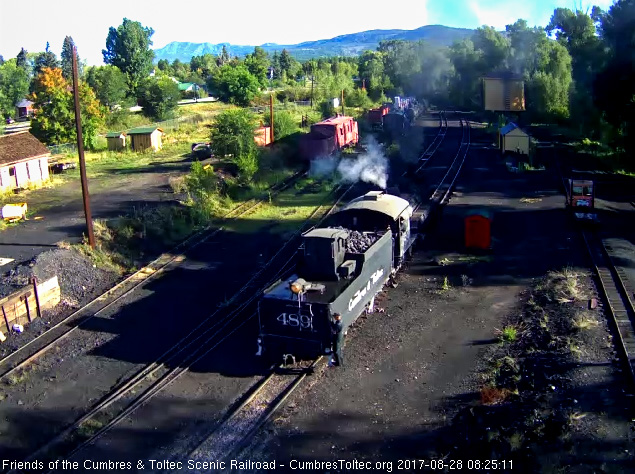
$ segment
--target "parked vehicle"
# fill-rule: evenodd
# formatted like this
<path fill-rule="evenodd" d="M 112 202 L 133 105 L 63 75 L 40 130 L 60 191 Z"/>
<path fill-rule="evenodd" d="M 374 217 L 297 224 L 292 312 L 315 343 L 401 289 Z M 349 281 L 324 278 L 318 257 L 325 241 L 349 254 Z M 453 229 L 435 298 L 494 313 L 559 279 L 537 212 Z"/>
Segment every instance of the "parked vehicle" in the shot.
<path fill-rule="evenodd" d="M 200 160 L 213 157 L 213 155 L 210 143 L 193 143 L 192 146 L 192 155 L 196 157 L 196 158 Z"/>

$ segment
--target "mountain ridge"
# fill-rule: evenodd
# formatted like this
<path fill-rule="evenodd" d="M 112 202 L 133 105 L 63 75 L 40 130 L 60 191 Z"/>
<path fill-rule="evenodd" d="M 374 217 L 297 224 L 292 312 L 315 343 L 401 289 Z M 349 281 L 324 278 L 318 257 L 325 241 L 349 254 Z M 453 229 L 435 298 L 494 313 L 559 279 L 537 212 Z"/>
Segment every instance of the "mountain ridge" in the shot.
<path fill-rule="evenodd" d="M 394 29 L 386 30 L 378 29 L 340 35 L 332 38 L 291 44 L 264 43 L 259 46 L 269 53 L 286 49 L 298 60 L 302 60 L 325 56 L 356 56 L 368 49 L 375 50 L 381 40 L 406 40 L 410 41 L 425 40 L 436 46 L 447 46 L 472 34 L 474 30 L 463 28 L 457 28 L 440 25 L 427 25 L 411 30 Z M 253 52 L 255 45 L 235 45 L 228 43 L 199 43 L 174 41 L 161 48 L 155 49 L 155 62 L 164 58 L 171 62 L 177 59 L 184 62 L 189 62 L 192 56 L 196 56 L 208 53 L 218 55 L 224 45 L 231 56 L 241 57 Z"/>

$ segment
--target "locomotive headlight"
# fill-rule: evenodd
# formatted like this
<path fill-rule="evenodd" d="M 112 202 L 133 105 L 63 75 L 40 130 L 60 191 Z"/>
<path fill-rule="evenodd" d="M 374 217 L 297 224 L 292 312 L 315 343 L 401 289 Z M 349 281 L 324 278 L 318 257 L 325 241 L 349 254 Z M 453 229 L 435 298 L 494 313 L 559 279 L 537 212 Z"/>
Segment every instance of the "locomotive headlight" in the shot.
<path fill-rule="evenodd" d="M 299 278 L 291 283 L 290 284 L 290 290 L 295 294 L 299 294 L 303 292 L 305 288 L 306 282 L 304 279 Z"/>

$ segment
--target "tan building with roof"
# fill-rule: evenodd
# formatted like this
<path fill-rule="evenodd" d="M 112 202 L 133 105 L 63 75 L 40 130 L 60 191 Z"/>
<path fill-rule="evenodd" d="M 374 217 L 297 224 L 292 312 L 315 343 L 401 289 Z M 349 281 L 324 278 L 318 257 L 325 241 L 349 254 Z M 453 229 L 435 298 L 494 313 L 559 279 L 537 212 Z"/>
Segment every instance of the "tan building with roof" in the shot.
<path fill-rule="evenodd" d="M 48 161 L 50 156 L 50 150 L 28 131 L 0 136 L 0 189 L 24 188 L 31 183 L 37 183 L 49 179 Z"/>
<path fill-rule="evenodd" d="M 512 111 L 517 112 L 525 110 L 524 82 L 521 77 L 515 75 L 510 73 L 498 73 L 483 77 L 483 88 L 484 110 L 491 111 Z"/>
<path fill-rule="evenodd" d="M 130 137 L 132 150 L 137 151 L 143 151 L 149 149 L 156 151 L 160 150 L 162 146 L 162 142 L 161 138 L 163 134 L 163 130 L 157 127 L 140 127 L 133 129 L 128 132 L 128 136 Z"/>

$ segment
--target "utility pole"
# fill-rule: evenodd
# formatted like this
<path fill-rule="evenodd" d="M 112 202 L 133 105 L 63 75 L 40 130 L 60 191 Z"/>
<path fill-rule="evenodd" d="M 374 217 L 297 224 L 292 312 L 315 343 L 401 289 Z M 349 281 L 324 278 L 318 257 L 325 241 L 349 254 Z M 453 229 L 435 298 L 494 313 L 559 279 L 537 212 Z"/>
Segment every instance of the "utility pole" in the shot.
<path fill-rule="evenodd" d="M 87 178 L 83 143 L 79 97 L 79 87 L 77 63 L 77 55 L 76 46 L 73 44 L 72 53 L 73 91 L 77 138 L 77 145 L 79 157 L 81 182 L 84 208 L 89 244 L 91 248 L 95 249 L 95 241 L 93 229 Z"/>
<path fill-rule="evenodd" d="M 344 90 L 342 90 L 341 95 L 341 103 L 342 115 L 345 115 L 344 98 Z"/>
<path fill-rule="evenodd" d="M 274 119 L 273 98 L 273 90 L 270 96 L 270 140 L 273 144 L 274 138 Z"/>
<path fill-rule="evenodd" d="M 311 101 L 310 105 L 312 109 L 313 108 L 313 104 L 314 82 L 314 78 L 313 63 L 311 63 Z"/>

